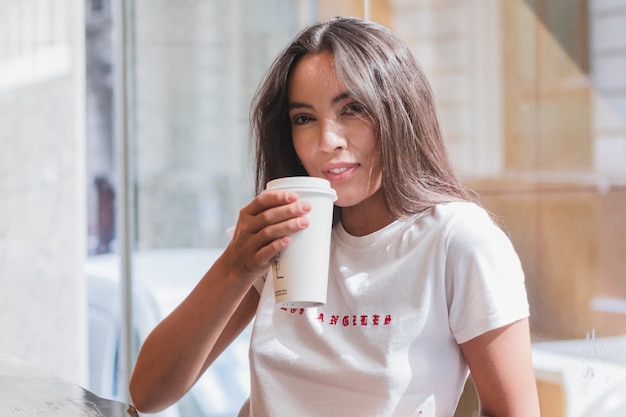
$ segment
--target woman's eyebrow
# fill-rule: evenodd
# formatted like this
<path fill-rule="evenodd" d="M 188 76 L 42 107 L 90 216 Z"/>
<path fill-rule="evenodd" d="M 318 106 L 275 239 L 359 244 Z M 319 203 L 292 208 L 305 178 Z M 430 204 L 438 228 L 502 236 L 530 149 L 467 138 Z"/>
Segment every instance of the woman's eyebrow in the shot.
<path fill-rule="evenodd" d="M 288 109 L 290 110 L 299 108 L 303 108 L 312 109 L 313 107 L 312 105 L 304 103 L 296 102 L 289 102 L 288 105 Z"/>
<path fill-rule="evenodd" d="M 304 108 L 311 109 L 314 107 L 310 104 L 299 102 L 289 102 L 288 105 L 288 110 L 299 108 Z M 342 93 L 338 95 L 331 100 L 331 104 L 335 105 L 335 104 L 351 97 L 351 95 L 347 92 L 342 92 Z"/>
<path fill-rule="evenodd" d="M 347 91 L 340 94 L 331 100 L 332 105 L 333 104 L 337 104 L 337 103 L 342 101 L 351 97 L 351 96 Z"/>

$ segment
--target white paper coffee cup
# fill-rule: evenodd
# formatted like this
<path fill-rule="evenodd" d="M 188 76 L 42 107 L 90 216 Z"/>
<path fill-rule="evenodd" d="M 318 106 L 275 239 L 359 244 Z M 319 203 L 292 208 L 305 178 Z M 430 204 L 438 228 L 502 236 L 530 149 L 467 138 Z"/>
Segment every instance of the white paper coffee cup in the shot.
<path fill-rule="evenodd" d="M 305 229 L 291 235 L 291 243 L 277 256 L 272 265 L 272 270 L 276 304 L 288 307 L 314 307 L 326 304 L 328 280 L 330 241 L 332 227 L 333 209 L 333 204 L 337 197 L 335 190 L 330 187 L 330 181 L 321 178 L 301 176 L 281 178 L 268 182 L 266 190 L 276 190 L 296 192 L 301 200 L 308 201 L 311 205 L 311 209 L 307 216 L 309 220 L 309 226 Z"/>

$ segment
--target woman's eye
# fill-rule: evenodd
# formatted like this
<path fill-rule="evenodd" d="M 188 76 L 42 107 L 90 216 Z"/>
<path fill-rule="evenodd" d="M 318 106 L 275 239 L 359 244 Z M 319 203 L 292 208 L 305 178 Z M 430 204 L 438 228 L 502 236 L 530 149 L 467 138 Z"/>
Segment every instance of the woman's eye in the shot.
<path fill-rule="evenodd" d="M 346 114 L 358 114 L 362 113 L 366 110 L 364 105 L 360 103 L 352 103 L 348 105 L 347 104 L 345 111 Z"/>
<path fill-rule="evenodd" d="M 292 123 L 295 125 L 302 125 L 314 119 L 310 116 L 306 115 L 299 115 L 292 118 Z"/>

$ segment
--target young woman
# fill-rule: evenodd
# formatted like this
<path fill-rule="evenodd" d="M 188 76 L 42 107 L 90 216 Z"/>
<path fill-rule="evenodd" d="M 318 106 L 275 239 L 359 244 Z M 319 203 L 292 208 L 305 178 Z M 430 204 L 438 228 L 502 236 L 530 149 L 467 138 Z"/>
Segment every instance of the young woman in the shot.
<path fill-rule="evenodd" d="M 522 268 L 509 240 L 467 193 L 450 167 L 429 84 L 405 44 L 395 34 L 380 25 L 354 18 L 337 18 L 305 29 L 275 60 L 253 102 L 253 131 L 257 147 L 257 195 L 241 212 L 230 244 L 182 304 L 155 329 L 142 346 L 131 381 L 131 396 L 138 411 L 155 412 L 172 404 L 184 395 L 225 347 L 255 318 L 250 350 L 251 395 L 240 416 L 392 416 L 451 417 L 470 369 L 480 402 L 482 416 L 531 417 L 540 415 L 531 360 L 527 302 Z M 275 305 L 271 279 L 264 280 L 273 258 L 290 243 L 290 235 L 307 227 L 309 205 L 290 192 L 261 192 L 270 179 L 305 174 L 328 179 L 338 195 L 332 235 L 328 300 L 323 307 L 286 310 Z"/>

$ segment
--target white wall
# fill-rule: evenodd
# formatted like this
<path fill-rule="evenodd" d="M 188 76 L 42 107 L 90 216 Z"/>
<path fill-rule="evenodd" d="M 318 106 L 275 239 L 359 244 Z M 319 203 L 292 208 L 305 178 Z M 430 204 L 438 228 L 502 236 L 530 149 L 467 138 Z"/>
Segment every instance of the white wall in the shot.
<path fill-rule="evenodd" d="M 0 353 L 10 354 L 74 382 L 83 384 L 87 381 L 86 307 L 82 269 L 85 252 L 84 119 L 83 0 L 0 0 Z"/>

